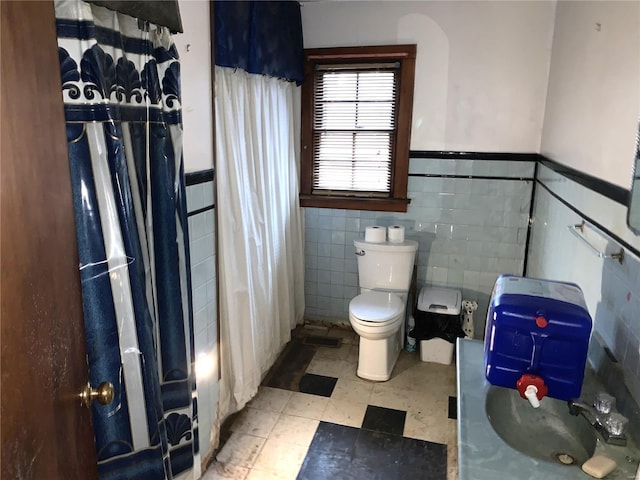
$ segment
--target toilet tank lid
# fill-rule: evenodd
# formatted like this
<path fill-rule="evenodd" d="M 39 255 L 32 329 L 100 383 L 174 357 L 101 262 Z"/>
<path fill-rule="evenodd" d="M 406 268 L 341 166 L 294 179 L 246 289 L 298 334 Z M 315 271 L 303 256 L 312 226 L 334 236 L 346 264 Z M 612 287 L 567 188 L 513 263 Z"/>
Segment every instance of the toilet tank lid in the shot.
<path fill-rule="evenodd" d="M 427 287 L 423 287 L 420 292 L 417 306 L 418 310 L 426 312 L 448 315 L 459 315 L 461 310 L 461 294 L 460 290 L 443 288 Z"/>
<path fill-rule="evenodd" d="M 406 240 L 401 243 L 395 243 L 389 242 L 377 243 L 367 242 L 363 239 L 354 239 L 354 246 L 359 249 L 365 250 L 389 252 L 395 251 L 398 252 L 415 252 L 418 248 L 418 242 L 411 240 Z"/>
<path fill-rule="evenodd" d="M 369 291 L 361 294 L 352 299 L 349 306 L 350 313 L 362 320 L 374 322 L 382 322 L 390 320 L 402 313 L 404 306 L 403 302 L 398 295 L 393 293 L 377 291 Z"/>

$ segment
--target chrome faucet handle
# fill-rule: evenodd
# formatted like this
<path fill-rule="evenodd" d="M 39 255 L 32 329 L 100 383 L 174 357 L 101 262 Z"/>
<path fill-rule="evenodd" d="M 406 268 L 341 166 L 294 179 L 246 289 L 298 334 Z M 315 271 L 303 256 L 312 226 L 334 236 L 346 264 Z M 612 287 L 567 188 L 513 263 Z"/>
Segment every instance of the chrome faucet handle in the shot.
<path fill-rule="evenodd" d="M 615 410 L 616 401 L 615 397 L 612 396 L 605 392 L 600 392 L 596 397 L 594 401 L 594 406 L 597 412 L 601 414 L 608 414 Z"/>
<path fill-rule="evenodd" d="M 627 444 L 626 431 L 628 423 L 628 419 L 622 415 L 616 412 L 611 412 L 606 418 L 602 427 L 601 432 L 606 442 L 614 445 L 623 446 Z"/>
<path fill-rule="evenodd" d="M 626 417 L 621 414 L 616 412 L 611 412 L 606 418 L 604 422 L 604 426 L 608 433 L 615 436 L 623 436 L 626 432 L 627 426 L 629 421 Z"/>

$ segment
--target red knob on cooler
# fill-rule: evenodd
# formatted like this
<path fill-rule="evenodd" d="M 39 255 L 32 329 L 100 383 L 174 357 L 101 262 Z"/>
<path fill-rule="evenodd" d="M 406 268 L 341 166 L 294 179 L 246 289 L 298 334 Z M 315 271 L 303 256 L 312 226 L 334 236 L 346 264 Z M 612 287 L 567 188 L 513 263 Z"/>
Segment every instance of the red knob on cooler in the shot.
<path fill-rule="evenodd" d="M 516 387 L 522 398 L 526 399 L 525 392 L 528 386 L 535 386 L 537 389 L 536 396 L 540 401 L 548 392 L 548 388 L 545 384 L 544 380 L 540 377 L 536 375 L 530 374 L 523 374 L 516 383 Z"/>

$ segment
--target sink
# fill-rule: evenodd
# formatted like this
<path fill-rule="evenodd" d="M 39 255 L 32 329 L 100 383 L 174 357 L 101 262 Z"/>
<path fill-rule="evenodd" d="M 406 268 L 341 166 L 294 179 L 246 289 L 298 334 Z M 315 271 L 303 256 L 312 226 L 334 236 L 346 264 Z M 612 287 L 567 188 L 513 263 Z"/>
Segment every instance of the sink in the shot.
<path fill-rule="evenodd" d="M 486 398 L 486 413 L 492 427 L 504 442 L 521 453 L 540 460 L 565 465 L 581 465 L 594 454 L 597 444 L 597 431 L 581 416 L 571 416 L 566 402 L 548 397 L 542 398 L 539 408 L 535 409 L 513 389 L 491 386 L 488 390 Z"/>
<path fill-rule="evenodd" d="M 566 402 L 547 397 L 543 398 L 540 409 L 535 410 L 514 390 L 491 385 L 484 376 L 483 342 L 477 340 L 459 339 L 457 343 L 458 469 L 460 480 L 493 480 L 500 479 L 537 480 L 594 480 L 581 470 L 582 462 L 593 454 L 609 457 L 617 463 L 617 469 L 607 476 L 607 480 L 629 480 L 634 478 L 640 458 L 640 450 L 635 444 L 636 435 L 628 435 L 626 448 L 605 443 L 600 433 L 596 432 L 582 416 L 576 417 L 570 416 Z M 597 393 L 605 391 L 592 370 L 586 369 L 581 398 L 588 403 Z M 575 460 L 574 466 L 564 465 L 559 456 L 565 461 Z"/>

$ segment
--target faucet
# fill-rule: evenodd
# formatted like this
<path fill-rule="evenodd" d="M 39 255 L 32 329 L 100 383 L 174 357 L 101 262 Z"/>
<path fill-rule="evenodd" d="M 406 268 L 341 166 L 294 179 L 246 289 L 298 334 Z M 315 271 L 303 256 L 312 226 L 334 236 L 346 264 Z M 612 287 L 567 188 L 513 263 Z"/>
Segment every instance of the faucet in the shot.
<path fill-rule="evenodd" d="M 599 423 L 592 407 L 586 403 L 579 400 L 569 400 L 568 403 L 569 413 L 574 416 L 582 415 L 589 423 L 591 425 L 597 429 L 599 425 Z"/>
<path fill-rule="evenodd" d="M 612 445 L 625 446 L 627 442 L 625 433 L 620 431 L 612 432 L 608 425 L 600 418 L 594 408 L 583 401 L 577 400 L 569 400 L 568 403 L 569 413 L 574 416 L 582 415 L 602 436 L 605 442 Z"/>

